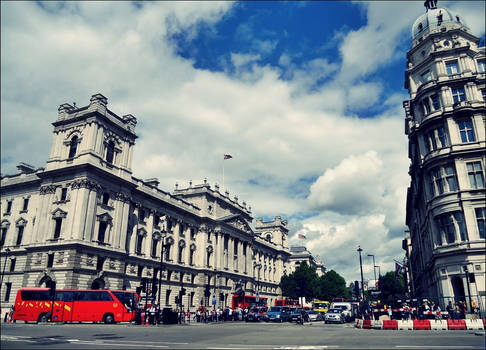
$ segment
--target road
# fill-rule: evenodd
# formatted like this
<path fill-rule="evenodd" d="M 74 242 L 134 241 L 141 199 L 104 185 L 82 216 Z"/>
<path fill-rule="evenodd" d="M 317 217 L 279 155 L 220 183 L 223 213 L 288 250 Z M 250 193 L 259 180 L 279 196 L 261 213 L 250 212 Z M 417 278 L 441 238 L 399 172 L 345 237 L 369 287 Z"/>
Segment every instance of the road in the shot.
<path fill-rule="evenodd" d="M 1 325 L 1 349 L 119 349 L 202 349 L 225 350 L 270 349 L 274 350 L 297 349 L 394 349 L 398 350 L 411 349 L 485 349 L 484 331 L 392 331 L 357 329 L 352 324 L 340 325 L 326 325 L 321 322 L 303 325 L 291 324 L 249 323 L 237 322 L 231 323 L 151 326 L 88 324 L 46 324 L 42 325 L 17 323 Z"/>

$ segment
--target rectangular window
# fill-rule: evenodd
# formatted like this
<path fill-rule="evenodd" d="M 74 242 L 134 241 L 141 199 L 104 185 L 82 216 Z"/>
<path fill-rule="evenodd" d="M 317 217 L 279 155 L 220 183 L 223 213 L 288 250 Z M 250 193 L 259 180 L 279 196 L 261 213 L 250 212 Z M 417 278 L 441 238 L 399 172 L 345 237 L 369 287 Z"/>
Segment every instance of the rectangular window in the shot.
<path fill-rule="evenodd" d="M 62 218 L 56 218 L 55 221 L 55 225 L 54 234 L 53 238 L 56 239 L 60 238 L 62 223 Z"/>
<path fill-rule="evenodd" d="M 156 257 L 157 256 L 157 252 L 158 240 L 153 239 L 152 242 L 152 250 L 151 255 L 152 257 Z"/>
<path fill-rule="evenodd" d="M 140 222 L 144 222 L 145 218 L 145 211 L 143 209 L 139 209 L 139 220 Z"/>
<path fill-rule="evenodd" d="M 484 208 L 475 208 L 475 211 L 479 236 L 480 239 L 485 239 L 486 230 L 485 228 L 486 208 L 482 207 Z"/>
<path fill-rule="evenodd" d="M 481 91 L 482 97 L 482 99 L 485 103 L 486 101 L 486 89 L 482 89 Z"/>
<path fill-rule="evenodd" d="M 6 239 L 7 231 L 8 231 L 8 227 L 2 227 L 1 232 L 0 243 L 0 247 L 3 247 L 5 243 Z"/>
<path fill-rule="evenodd" d="M 448 75 L 450 75 L 459 73 L 459 68 L 457 59 L 452 61 L 446 62 L 446 70 Z"/>
<path fill-rule="evenodd" d="M 21 245 L 23 236 L 24 228 L 24 226 L 19 226 L 18 229 L 18 234 L 17 238 L 16 245 Z"/>
<path fill-rule="evenodd" d="M 429 114 L 431 111 L 430 102 L 428 98 L 425 98 L 422 103 L 423 103 L 424 111 L 425 114 Z"/>
<path fill-rule="evenodd" d="M 481 73 L 485 72 L 486 70 L 486 61 L 483 59 L 477 61 L 478 65 L 478 72 Z"/>
<path fill-rule="evenodd" d="M 5 295 L 4 302 L 9 302 L 11 292 L 12 284 L 11 282 L 7 282 L 6 284 L 5 282 L 6 290 Z"/>
<path fill-rule="evenodd" d="M 61 191 L 61 196 L 60 200 L 62 201 L 66 201 L 67 197 L 67 190 L 69 189 L 65 188 L 62 188 Z"/>
<path fill-rule="evenodd" d="M 29 198 L 24 198 L 23 207 L 23 211 L 27 211 L 28 210 Z"/>
<path fill-rule="evenodd" d="M 460 130 L 461 139 L 463 143 L 471 142 L 475 142 L 475 138 L 474 131 L 472 121 L 471 119 L 466 119 L 458 122 L 459 132 Z"/>
<path fill-rule="evenodd" d="M 456 191 L 458 190 L 457 181 L 455 173 L 453 166 L 447 165 L 448 166 L 439 167 L 432 170 L 431 175 L 432 192 L 437 195 L 442 194 L 446 192 Z"/>
<path fill-rule="evenodd" d="M 169 305 L 171 290 L 167 289 L 166 292 L 165 301 L 165 305 Z"/>
<path fill-rule="evenodd" d="M 16 259 L 14 258 L 12 258 L 10 264 L 10 272 L 14 272 L 15 271 Z"/>
<path fill-rule="evenodd" d="M 440 228 L 442 232 L 444 232 L 446 239 L 447 243 L 450 244 L 455 242 L 455 228 L 453 219 L 453 215 L 449 214 L 445 214 L 440 217 Z"/>
<path fill-rule="evenodd" d="M 475 189 L 484 188 L 485 186 L 484 181 L 484 177 L 481 162 L 477 161 L 478 162 L 473 162 L 467 163 L 467 167 L 469 180 L 471 188 Z"/>
<path fill-rule="evenodd" d="M 434 111 L 435 110 L 439 110 L 440 108 L 440 103 L 439 96 L 436 94 L 430 96 L 431 99 Z"/>
<path fill-rule="evenodd" d="M 423 83 L 425 83 L 432 80 L 432 76 L 430 70 L 425 71 L 421 76 L 421 79 Z"/>
<path fill-rule="evenodd" d="M 191 240 L 195 240 L 196 236 L 196 230 L 195 228 L 191 228 L 190 231 L 190 236 Z"/>
<path fill-rule="evenodd" d="M 6 212 L 4 213 L 8 214 L 11 213 L 12 206 L 12 202 L 14 201 L 11 200 L 9 201 L 7 201 L 7 205 Z"/>
<path fill-rule="evenodd" d="M 158 226 L 160 221 L 160 217 L 159 216 L 155 214 L 154 216 L 153 223 L 154 226 Z"/>
<path fill-rule="evenodd" d="M 99 257 L 98 255 L 97 259 L 97 263 L 96 270 L 98 271 L 102 271 L 103 269 L 104 264 L 105 260 L 105 258 L 103 257 Z"/>
<path fill-rule="evenodd" d="M 462 88 L 453 88 L 452 90 L 452 94 L 454 103 L 459 103 L 457 102 L 465 101 L 466 99 L 464 88 L 460 87 Z"/>
<path fill-rule="evenodd" d="M 454 218 L 458 227 L 461 241 L 466 241 L 466 231 L 464 219 L 462 212 L 457 212 L 454 214 Z"/>
<path fill-rule="evenodd" d="M 47 267 L 47 268 L 51 268 L 53 267 L 54 259 L 54 254 L 48 254 Z"/>

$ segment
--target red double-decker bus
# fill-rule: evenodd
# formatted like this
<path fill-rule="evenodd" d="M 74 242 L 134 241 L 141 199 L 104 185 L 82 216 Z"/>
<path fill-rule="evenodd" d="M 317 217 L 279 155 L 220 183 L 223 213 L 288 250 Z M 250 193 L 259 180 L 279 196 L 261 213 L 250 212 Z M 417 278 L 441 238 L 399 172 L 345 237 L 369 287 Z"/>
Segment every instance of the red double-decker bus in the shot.
<path fill-rule="evenodd" d="M 267 297 L 258 297 L 258 302 L 256 296 L 248 295 L 233 295 L 232 298 L 232 309 L 236 309 L 239 308 L 244 309 L 248 309 L 252 307 L 267 307 Z"/>
<path fill-rule="evenodd" d="M 279 299 L 275 300 L 274 306 L 281 306 L 296 307 L 300 307 L 299 301 L 296 299 L 290 299 L 287 298 L 283 299 Z"/>
<path fill-rule="evenodd" d="M 134 320 L 136 311 L 140 298 L 134 291 L 112 290 L 86 290 L 60 289 L 56 290 L 54 301 L 54 305 L 48 288 L 20 288 L 17 293 L 12 319 L 17 320 L 22 320 L 28 322 L 45 322 L 49 320 L 60 322 L 102 322 L 106 323 L 125 322 L 130 322 Z"/>

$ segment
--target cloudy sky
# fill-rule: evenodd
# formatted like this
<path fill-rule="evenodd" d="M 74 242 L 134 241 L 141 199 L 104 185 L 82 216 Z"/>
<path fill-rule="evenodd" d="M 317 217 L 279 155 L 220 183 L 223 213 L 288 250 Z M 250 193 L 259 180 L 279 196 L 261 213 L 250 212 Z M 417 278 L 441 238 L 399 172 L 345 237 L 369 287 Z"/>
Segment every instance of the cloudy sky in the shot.
<path fill-rule="evenodd" d="M 225 188 L 252 207 L 254 216 L 270 219 L 279 214 L 289 221 L 291 244 L 306 246 L 323 260 L 328 269 L 334 269 L 345 277 L 348 283 L 359 278 L 358 244 L 363 248 L 365 278 L 373 278 L 373 264 L 367 254 L 374 254 L 382 272 L 393 269 L 393 259 L 402 260 L 401 240 L 404 234 L 406 188 L 409 182 L 407 150 L 402 103 L 408 97 L 403 85 L 406 52 L 411 45 L 410 31 L 413 21 L 424 12 L 423 1 L 324 2 L 65 2 L 1 2 L 1 165 L 3 174 L 15 173 L 19 160 L 43 168 L 50 150 L 52 126 L 59 105 L 66 102 L 86 106 L 92 94 L 101 93 L 107 97 L 110 109 L 120 115 L 132 113 L 138 120 L 133 172 L 139 178 L 159 177 L 163 189 L 172 191 L 175 184 L 201 183 L 205 177 L 213 185 L 222 183 L 223 154 L 231 154 L 234 158 L 224 161 Z M 484 38 L 484 1 L 442 1 L 438 4 L 462 15 L 474 34 Z M 307 240 L 297 239 L 298 231 L 307 234 Z"/>

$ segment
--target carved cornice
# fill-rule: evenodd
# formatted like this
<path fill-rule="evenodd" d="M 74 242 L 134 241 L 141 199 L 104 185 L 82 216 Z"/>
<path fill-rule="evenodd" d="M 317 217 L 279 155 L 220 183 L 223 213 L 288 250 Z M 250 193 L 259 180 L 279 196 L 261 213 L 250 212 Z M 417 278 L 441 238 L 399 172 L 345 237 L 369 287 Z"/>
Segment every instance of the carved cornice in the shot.
<path fill-rule="evenodd" d="M 120 201 L 124 203 L 129 203 L 130 201 L 130 197 L 124 193 L 118 192 L 114 194 L 114 198 L 115 200 Z"/>
<path fill-rule="evenodd" d="M 56 188 L 59 186 L 53 185 L 44 185 L 46 186 L 41 186 L 39 190 L 41 195 L 50 194 L 52 194 L 56 192 Z"/>
<path fill-rule="evenodd" d="M 97 183 L 94 181 L 84 178 L 82 179 L 77 179 L 72 182 L 71 187 L 72 189 L 85 188 L 98 192 L 102 191 L 102 187 Z"/>

